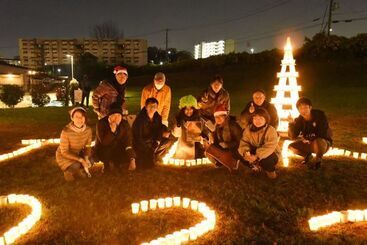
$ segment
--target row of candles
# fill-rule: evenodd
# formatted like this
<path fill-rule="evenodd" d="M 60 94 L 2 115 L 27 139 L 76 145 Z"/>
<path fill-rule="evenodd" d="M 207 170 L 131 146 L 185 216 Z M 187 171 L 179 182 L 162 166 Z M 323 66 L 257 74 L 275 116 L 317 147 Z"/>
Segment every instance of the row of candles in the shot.
<path fill-rule="evenodd" d="M 189 228 L 180 230 L 167 235 L 164 237 L 160 237 L 149 242 L 142 243 L 142 245 L 146 245 L 181 244 L 191 241 L 196 240 L 197 238 L 214 229 L 216 222 L 216 216 L 215 211 L 209 208 L 204 202 L 200 202 L 196 200 L 191 200 L 190 198 L 172 197 L 165 198 L 160 198 L 156 199 L 144 200 L 139 203 L 131 203 L 132 213 L 135 214 L 144 213 L 150 210 L 162 209 L 175 207 L 179 207 L 196 211 L 202 214 L 205 219 L 201 222 L 196 225 Z"/>
<path fill-rule="evenodd" d="M 35 149 L 42 147 L 43 143 L 39 142 L 40 143 L 35 143 L 18 149 L 12 152 L 8 153 L 7 153 L 0 155 L 0 162 L 4 161 L 9 160 L 18 156 L 23 155 Z"/>
<path fill-rule="evenodd" d="M 320 229 L 321 228 L 327 227 L 336 224 L 341 223 L 341 224 L 349 222 L 360 222 L 367 221 L 367 209 L 365 210 L 355 210 L 339 211 L 334 211 L 330 213 L 320 216 L 313 217 L 308 221 L 310 230 L 312 231 L 316 231 Z"/>
<path fill-rule="evenodd" d="M 178 159 L 174 158 L 174 156 L 177 150 L 178 146 L 178 142 L 175 142 L 163 158 L 163 165 L 168 165 L 178 167 L 191 167 L 203 165 L 209 165 L 213 163 L 207 158 L 202 158 L 186 160 L 184 159 Z"/>
<path fill-rule="evenodd" d="M 0 196 L 0 206 L 11 204 L 23 204 L 27 205 L 31 208 L 31 212 L 28 216 L 15 226 L 14 226 L 4 233 L 5 234 L 0 235 L 0 245 L 6 245 L 14 243 L 17 239 L 26 233 L 40 220 L 42 212 L 42 205 L 35 197 L 28 195 L 11 194 L 6 196 Z"/>
<path fill-rule="evenodd" d="M 338 156 L 353 157 L 354 159 L 367 160 L 367 153 L 354 152 L 347 150 L 338 148 L 330 147 L 330 149 L 323 155 L 326 156 Z M 289 164 L 289 158 L 292 157 L 296 156 L 293 152 L 288 149 L 289 144 L 290 144 L 294 141 L 289 140 L 285 140 L 282 147 L 282 153 L 283 166 L 288 168 Z M 363 142 L 367 142 L 367 138 L 365 137 L 364 136 L 363 141 Z"/>

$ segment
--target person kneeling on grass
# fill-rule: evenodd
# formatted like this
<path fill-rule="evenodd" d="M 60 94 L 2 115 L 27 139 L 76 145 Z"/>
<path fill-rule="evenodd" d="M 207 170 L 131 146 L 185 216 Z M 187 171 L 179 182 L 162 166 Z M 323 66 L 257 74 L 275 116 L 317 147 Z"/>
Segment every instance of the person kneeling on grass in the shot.
<path fill-rule="evenodd" d="M 291 139 L 301 138 L 299 139 L 289 145 L 289 149 L 298 155 L 304 157 L 303 164 L 307 164 L 309 168 L 314 169 L 320 168 L 323 155 L 326 153 L 332 144 L 332 132 L 329 126 L 327 118 L 324 112 L 320 110 L 312 109 L 312 103 L 310 99 L 303 97 L 296 102 L 297 109 L 300 113 L 300 116 L 294 120 L 290 116 L 288 119 L 289 123 L 288 134 Z M 316 153 L 316 158 L 313 160 L 312 153 Z"/>
<path fill-rule="evenodd" d="M 210 160 L 215 162 L 216 167 L 222 167 L 223 165 L 231 169 L 236 168 L 232 165 L 236 165 L 239 159 L 237 150 L 239 145 L 242 134 L 242 129 L 236 121 L 235 117 L 229 116 L 227 108 L 223 104 L 216 107 L 214 114 L 215 122 L 215 130 L 211 136 L 210 134 L 209 140 L 212 144 L 206 147 L 206 154 Z"/>
<path fill-rule="evenodd" d="M 240 161 L 248 166 L 252 168 L 252 170 L 257 172 L 263 170 L 264 170 L 269 178 L 273 179 L 277 177 L 275 170 L 275 166 L 277 163 L 280 155 L 280 151 L 278 146 L 278 142 L 279 138 L 276 130 L 273 126 L 269 125 L 270 117 L 267 111 L 262 108 L 258 108 L 253 112 L 252 117 L 251 124 L 246 127 L 243 134 L 238 151 L 239 154 L 243 157 L 245 161 Z"/>
<path fill-rule="evenodd" d="M 125 163 L 129 163 L 128 170 L 135 170 L 136 166 L 135 161 L 135 153 L 132 147 L 132 134 L 131 129 L 127 121 L 122 119 L 122 111 L 121 106 L 117 101 L 110 106 L 109 115 L 98 121 L 96 131 L 96 140 L 95 153 L 98 159 L 104 163 L 104 169 L 108 171 L 114 166 L 121 166 Z"/>
<path fill-rule="evenodd" d="M 92 131 L 90 127 L 86 125 L 86 110 L 82 107 L 74 107 L 70 112 L 71 122 L 62 130 L 60 138 L 60 144 L 56 152 L 56 161 L 58 165 L 64 173 L 64 177 L 66 181 L 72 181 L 76 178 L 85 178 L 87 174 L 84 169 L 88 169 L 91 165 L 89 158 L 91 154 Z"/>
<path fill-rule="evenodd" d="M 162 158 L 174 141 L 170 138 L 170 133 L 167 128 L 162 122 L 162 118 L 157 111 L 158 105 L 157 99 L 153 98 L 148 98 L 145 103 L 144 107 L 137 116 L 134 122 L 132 127 L 133 135 L 133 147 L 136 153 L 137 157 L 137 162 L 138 166 L 149 167 L 153 167 L 155 163 L 158 163 L 162 161 Z"/>

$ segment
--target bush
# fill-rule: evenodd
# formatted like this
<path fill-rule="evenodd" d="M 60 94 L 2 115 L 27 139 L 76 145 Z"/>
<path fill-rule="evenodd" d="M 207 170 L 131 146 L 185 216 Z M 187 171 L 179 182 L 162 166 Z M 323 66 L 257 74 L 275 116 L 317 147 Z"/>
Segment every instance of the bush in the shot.
<path fill-rule="evenodd" d="M 23 100 L 24 94 L 24 92 L 20 86 L 14 85 L 3 85 L 2 92 L 1 90 L 0 96 L 0 100 L 9 107 L 13 108 L 16 105 Z"/>
<path fill-rule="evenodd" d="M 32 101 L 32 103 L 38 106 L 38 107 L 42 107 L 50 102 L 50 98 L 46 93 L 46 87 L 44 84 L 40 84 L 33 87 L 31 91 Z"/>

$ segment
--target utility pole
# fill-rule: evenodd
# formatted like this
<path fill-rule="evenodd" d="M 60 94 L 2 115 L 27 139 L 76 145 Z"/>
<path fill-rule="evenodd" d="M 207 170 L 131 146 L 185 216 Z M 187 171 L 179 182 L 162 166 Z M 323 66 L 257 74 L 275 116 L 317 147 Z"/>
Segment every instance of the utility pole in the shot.
<path fill-rule="evenodd" d="M 331 27 L 332 19 L 332 13 L 334 6 L 334 0 L 330 0 L 329 5 L 329 14 L 328 19 L 327 36 L 330 36 Z"/>
<path fill-rule="evenodd" d="M 165 39 L 165 49 L 167 53 L 168 49 L 168 35 L 169 29 L 167 29 L 169 28 L 165 29 L 165 34 L 166 32 Z"/>

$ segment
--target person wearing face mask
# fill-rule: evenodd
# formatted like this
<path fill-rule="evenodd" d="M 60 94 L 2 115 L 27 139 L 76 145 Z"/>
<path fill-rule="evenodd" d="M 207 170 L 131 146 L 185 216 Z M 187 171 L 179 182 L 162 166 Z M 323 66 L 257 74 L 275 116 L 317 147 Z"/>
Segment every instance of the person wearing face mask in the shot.
<path fill-rule="evenodd" d="M 251 114 L 251 124 L 247 126 L 243 133 L 238 150 L 238 152 L 243 159 L 241 162 L 245 165 L 250 167 L 253 171 L 257 172 L 264 171 L 269 178 L 273 179 L 277 177 L 275 170 L 276 165 L 280 156 L 280 150 L 278 144 L 279 138 L 277 132 L 275 128 L 269 124 L 270 120 L 270 116 L 266 110 L 262 108 L 258 108 Z"/>
<path fill-rule="evenodd" d="M 153 167 L 157 163 L 161 162 L 162 158 L 169 148 L 174 142 L 166 126 L 162 122 L 162 118 L 158 112 L 157 113 L 159 103 L 156 98 L 148 98 L 145 103 L 144 108 L 140 111 L 135 120 L 132 127 L 133 131 L 133 147 L 136 153 L 137 157 L 137 165 L 147 168 Z"/>
<path fill-rule="evenodd" d="M 94 110 L 97 115 L 99 120 L 105 117 L 109 114 L 109 109 L 112 103 L 118 101 L 121 105 L 124 114 L 126 113 L 125 92 L 128 75 L 126 67 L 116 66 L 113 72 L 115 76 L 112 80 L 105 80 L 101 81 L 98 87 L 93 91 L 92 102 Z"/>
<path fill-rule="evenodd" d="M 96 139 L 95 152 L 96 158 L 100 160 L 104 163 L 104 167 L 105 171 L 109 171 L 112 167 L 117 166 L 121 166 L 128 163 L 129 165 L 128 170 L 135 170 L 136 166 L 135 161 L 135 153 L 132 146 L 132 134 L 131 129 L 127 121 L 123 120 L 121 107 L 119 103 L 115 102 L 110 107 L 108 116 L 98 121 L 96 129 Z"/>
<path fill-rule="evenodd" d="M 170 87 L 166 84 L 166 78 L 164 73 L 160 72 L 159 72 L 155 74 L 153 82 L 144 87 L 142 91 L 141 100 L 141 108 L 144 108 L 146 100 L 149 98 L 156 98 L 159 104 L 158 105 L 157 112 L 161 115 L 163 124 L 167 126 L 168 128 L 168 121 L 171 103 L 171 91 Z"/>
<path fill-rule="evenodd" d="M 217 74 L 210 82 L 210 86 L 199 96 L 198 101 L 198 105 L 201 116 L 205 121 L 209 120 L 214 123 L 214 114 L 215 108 L 219 105 L 223 105 L 228 114 L 230 110 L 230 98 L 229 94 L 223 87 L 223 78 Z"/>
<path fill-rule="evenodd" d="M 298 155 L 304 157 L 302 163 L 307 165 L 311 169 L 316 169 L 320 168 L 323 155 L 328 151 L 332 144 L 332 132 L 329 126 L 328 119 L 323 111 L 312 108 L 312 104 L 310 99 L 303 97 L 295 103 L 300 114 L 299 117 L 293 120 L 290 116 L 288 119 L 289 123 L 288 134 L 290 138 L 295 140 L 297 140 L 289 145 L 289 149 Z M 312 154 L 312 153 L 317 154 L 314 160 Z"/>
<path fill-rule="evenodd" d="M 82 107 L 74 107 L 70 112 L 71 122 L 65 126 L 61 133 L 60 140 L 60 144 L 56 152 L 56 161 L 58 165 L 64 173 L 64 177 L 66 181 L 72 181 L 78 178 L 84 178 L 88 176 L 84 169 L 88 169 L 91 165 L 89 157 L 91 156 L 92 131 L 90 127 L 86 125 L 86 110 Z"/>
<path fill-rule="evenodd" d="M 241 113 L 240 119 L 240 123 L 242 128 L 246 128 L 246 127 L 253 122 L 251 122 L 252 118 L 252 115 L 256 109 L 261 108 L 265 109 L 268 113 L 270 117 L 269 125 L 273 126 L 276 130 L 278 128 L 279 120 L 277 112 L 275 106 L 267 101 L 265 93 L 262 89 L 258 89 L 253 92 L 252 97 L 252 101 L 249 102 Z"/>

